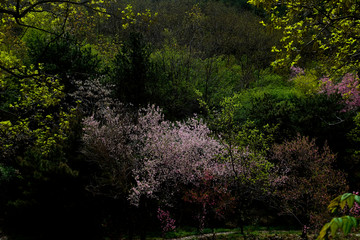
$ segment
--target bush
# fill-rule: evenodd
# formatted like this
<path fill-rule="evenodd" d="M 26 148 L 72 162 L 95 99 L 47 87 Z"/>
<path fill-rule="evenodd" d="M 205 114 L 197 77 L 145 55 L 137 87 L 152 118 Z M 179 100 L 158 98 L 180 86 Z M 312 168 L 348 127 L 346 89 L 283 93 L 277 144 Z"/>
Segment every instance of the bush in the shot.
<path fill-rule="evenodd" d="M 100 71 L 100 60 L 97 54 L 90 45 L 84 45 L 78 44 L 74 38 L 71 35 L 67 34 L 59 36 L 49 36 L 38 31 L 34 30 L 29 30 L 24 37 L 24 40 L 28 48 L 27 59 L 28 65 L 32 64 L 38 67 L 43 73 L 60 77 L 62 82 L 65 86 L 65 92 L 70 92 L 74 91 L 73 80 L 83 80 L 98 74 Z"/>
<path fill-rule="evenodd" d="M 326 219 L 322 214 L 326 213 L 325 205 L 334 197 L 347 189 L 345 175 L 340 171 L 334 169 L 333 164 L 335 163 L 336 155 L 332 153 L 326 144 L 321 151 L 316 145 L 314 139 L 311 140 L 307 137 L 299 136 L 291 141 L 286 141 L 281 144 L 274 145 L 271 151 L 270 159 L 274 163 L 277 176 L 273 183 L 277 185 L 274 190 L 274 195 L 279 203 L 278 207 L 281 209 L 281 213 L 295 216 L 302 225 L 309 226 L 313 229 L 317 229 L 323 224 Z"/>

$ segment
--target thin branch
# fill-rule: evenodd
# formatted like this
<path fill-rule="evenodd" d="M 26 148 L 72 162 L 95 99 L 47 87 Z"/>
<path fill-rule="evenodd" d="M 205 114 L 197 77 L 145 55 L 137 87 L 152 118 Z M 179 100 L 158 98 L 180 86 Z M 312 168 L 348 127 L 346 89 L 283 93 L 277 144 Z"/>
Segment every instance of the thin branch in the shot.
<path fill-rule="evenodd" d="M 24 24 L 20 22 L 20 18 L 15 18 L 16 22 L 18 25 L 26 28 L 30 28 L 41 31 L 47 33 L 52 34 L 56 34 L 53 32 L 51 32 L 47 30 L 40 28 L 30 25 Z"/>
<path fill-rule="evenodd" d="M 13 113 L 6 111 L 2 109 L 0 109 L 0 113 L 2 112 L 6 114 L 4 115 L 10 115 L 16 118 L 20 117 L 19 116 Z M 0 114 L 1 117 L 2 114 Z"/>
<path fill-rule="evenodd" d="M 5 9 L 0 9 L 0 14 L 6 14 L 14 16 L 14 17 L 17 16 L 17 13 L 14 11 L 9 10 Z"/>
<path fill-rule="evenodd" d="M 75 2 L 67 0 L 57 0 L 55 1 L 47 0 L 45 1 L 40 1 L 36 3 L 35 3 L 24 10 L 23 10 L 21 14 L 18 15 L 18 18 L 22 18 L 23 17 L 30 12 L 37 6 L 46 4 L 51 3 L 66 3 L 74 5 L 84 5 L 90 2 L 89 0 L 81 2 Z"/>
<path fill-rule="evenodd" d="M 328 125 L 331 126 L 333 126 L 344 122 L 346 120 L 339 118 L 341 117 L 336 116 L 336 119 L 337 117 L 338 121 L 333 123 L 328 122 L 321 117 L 319 116 L 320 119 Z"/>
<path fill-rule="evenodd" d="M 10 69 L 7 68 L 1 65 L 0 64 L 0 69 L 15 77 L 20 79 L 31 78 L 37 76 L 39 76 L 39 74 L 35 74 L 23 75 L 16 74 L 15 72 Z"/>

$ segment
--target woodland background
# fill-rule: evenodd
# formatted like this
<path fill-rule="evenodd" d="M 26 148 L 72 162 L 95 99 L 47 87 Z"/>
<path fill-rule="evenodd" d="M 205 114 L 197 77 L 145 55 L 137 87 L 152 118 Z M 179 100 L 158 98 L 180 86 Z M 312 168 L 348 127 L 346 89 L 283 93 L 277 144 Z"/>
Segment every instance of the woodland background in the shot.
<path fill-rule="evenodd" d="M 304 237 L 308 231 L 318 233 L 321 227 L 332 218 L 326 207 L 334 197 L 346 192 L 358 194 L 360 173 L 359 159 L 360 119 L 358 112 L 360 104 L 358 69 L 359 65 L 359 4 L 355 1 L 290 1 L 280 4 L 276 1 L 214 0 L 51 1 L 33 0 L 8 0 L 0 2 L 0 221 L 1 231 L 12 239 L 115 239 L 139 236 L 143 239 L 150 233 L 158 232 L 160 236 L 179 228 L 192 226 L 199 230 L 218 227 L 243 228 L 250 225 L 302 229 Z M 359 206 L 356 202 L 347 214 L 359 217 Z"/>

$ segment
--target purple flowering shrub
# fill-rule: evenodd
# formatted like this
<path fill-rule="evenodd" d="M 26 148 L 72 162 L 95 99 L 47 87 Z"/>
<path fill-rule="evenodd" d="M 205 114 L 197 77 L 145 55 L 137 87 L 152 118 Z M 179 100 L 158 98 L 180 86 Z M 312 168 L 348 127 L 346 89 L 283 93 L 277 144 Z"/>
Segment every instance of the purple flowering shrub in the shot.
<path fill-rule="evenodd" d="M 359 222 L 360 218 L 359 213 L 360 207 L 359 209 L 360 199 L 359 192 L 355 192 L 351 193 L 345 193 L 338 196 L 332 200 L 328 206 L 329 213 L 330 212 L 341 216 L 333 217 L 330 222 L 324 224 L 317 238 L 319 240 L 338 238 L 337 237 L 339 230 L 343 232 L 344 236 L 345 236 L 351 232 L 359 232 Z"/>
<path fill-rule="evenodd" d="M 360 216 L 360 205 L 359 203 L 355 201 L 353 205 L 349 210 L 350 215 L 349 213 L 349 215 L 359 218 Z M 353 194 L 359 196 L 359 192 L 355 192 L 354 190 Z"/>
<path fill-rule="evenodd" d="M 305 72 L 303 68 L 294 66 L 291 66 L 290 69 L 290 79 L 292 79 L 299 76 L 304 75 L 305 75 Z"/>
<path fill-rule="evenodd" d="M 170 217 L 170 213 L 169 211 L 165 211 L 160 208 L 158 208 L 157 213 L 157 217 L 161 224 L 161 228 L 163 233 L 169 232 L 175 230 L 176 227 L 175 224 L 176 221 Z"/>
<path fill-rule="evenodd" d="M 324 77 L 320 80 L 322 84 L 320 91 L 320 93 L 324 93 L 328 95 L 337 94 L 341 94 L 345 108 L 341 111 L 345 112 L 355 110 L 360 106 L 360 101 L 359 78 L 356 74 L 348 73 L 343 76 L 343 77 L 339 83 L 336 83 L 328 77 Z"/>
<path fill-rule="evenodd" d="M 273 146 L 271 159 L 276 166 L 276 177 L 273 182 L 274 186 L 274 193 L 282 207 L 282 213 L 296 216 L 301 224 L 314 229 L 318 228 L 323 224 L 327 217 L 326 204 L 335 196 L 342 192 L 347 190 L 345 175 L 340 171 L 334 169 L 332 165 L 335 161 L 336 155 L 332 153 L 326 144 L 321 151 L 317 146 L 314 139 L 311 140 L 307 137 L 298 136 L 296 139 Z"/>

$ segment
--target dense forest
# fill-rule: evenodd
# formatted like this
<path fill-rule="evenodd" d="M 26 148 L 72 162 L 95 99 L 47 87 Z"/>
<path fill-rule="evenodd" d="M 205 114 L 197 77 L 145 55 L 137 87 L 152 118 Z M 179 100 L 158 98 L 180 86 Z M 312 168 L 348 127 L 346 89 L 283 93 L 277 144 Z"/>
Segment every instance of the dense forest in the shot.
<path fill-rule="evenodd" d="M 144 239 L 153 234 L 165 238 L 169 233 L 189 226 L 201 231 L 206 228 L 238 228 L 243 235 L 246 226 L 278 227 L 301 230 L 303 240 L 310 232 L 322 239 L 336 235 L 339 229 L 348 234 L 360 219 L 360 113 L 360 89 L 358 73 L 360 66 L 360 2 L 353 0 L 342 1 L 298 0 L 88 0 L 2 0 L 0 7 L 0 238 L 15 239 Z"/>

